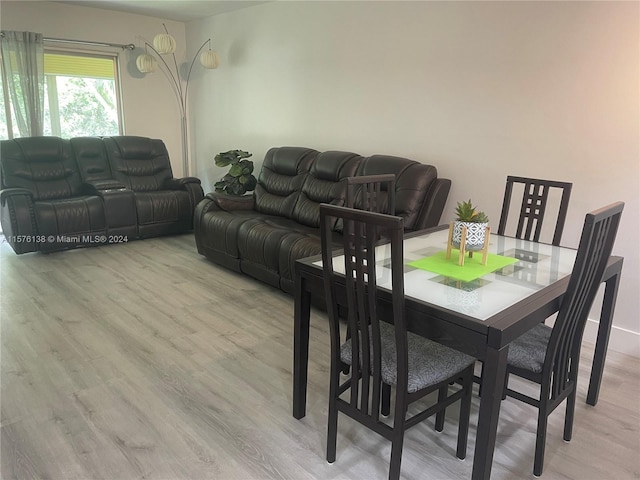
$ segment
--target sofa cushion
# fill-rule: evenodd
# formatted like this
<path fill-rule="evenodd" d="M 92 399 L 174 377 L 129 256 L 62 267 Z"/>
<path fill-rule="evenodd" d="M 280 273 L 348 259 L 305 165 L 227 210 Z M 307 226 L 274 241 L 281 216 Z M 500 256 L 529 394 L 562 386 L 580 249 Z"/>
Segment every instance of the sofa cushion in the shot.
<path fill-rule="evenodd" d="M 267 214 L 290 218 L 298 198 L 300 191 L 310 167 L 319 152 L 312 149 L 299 147 L 282 147 L 270 149 L 266 154 L 254 193 L 256 211 Z"/>
<path fill-rule="evenodd" d="M 320 203 L 330 203 L 336 205 L 344 205 L 346 194 L 346 178 L 355 174 L 357 168 L 363 157 L 354 153 L 334 151 L 329 151 L 318 154 L 305 179 L 292 214 L 292 219 L 303 225 L 316 228 L 320 226 L 319 209 Z"/>
<path fill-rule="evenodd" d="M 135 192 L 147 192 L 167 189 L 168 182 L 173 176 L 168 153 L 165 144 L 160 140 L 143 137 L 127 136 L 116 136 L 103 138 L 106 148 L 110 166 L 113 177 Z"/>
<path fill-rule="evenodd" d="M 164 190 L 166 191 L 144 192 L 140 192 L 136 193 L 135 198 L 138 222 L 139 225 L 180 221 L 184 219 L 190 219 L 192 213 L 192 209 L 189 195 L 186 191 L 172 190 Z"/>
<path fill-rule="evenodd" d="M 104 234 L 106 230 L 104 207 L 102 200 L 97 195 L 64 199 L 42 200 L 34 204 L 35 221 L 42 236 L 47 236 L 47 241 L 40 244 L 40 250 L 56 250 L 62 248 L 71 248 L 84 243 L 92 243 L 92 239 L 99 234 Z"/>

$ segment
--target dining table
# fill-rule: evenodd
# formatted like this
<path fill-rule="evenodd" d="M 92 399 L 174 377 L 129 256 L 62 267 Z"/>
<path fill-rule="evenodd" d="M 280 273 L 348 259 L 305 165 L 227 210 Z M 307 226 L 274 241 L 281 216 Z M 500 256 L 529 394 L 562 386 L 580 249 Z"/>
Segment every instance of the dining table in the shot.
<path fill-rule="evenodd" d="M 422 231 L 406 233 L 403 241 L 405 310 L 408 330 L 478 358 L 484 363 L 471 479 L 490 479 L 500 410 L 503 394 L 509 344 L 521 335 L 558 312 L 575 262 L 576 249 L 492 234 L 490 235 L 487 265 L 481 265 L 481 254 L 468 258 L 461 267 L 456 254 L 446 260 L 448 229 L 446 225 Z M 298 419 L 305 417 L 311 305 L 324 299 L 322 264 L 320 255 L 297 260 L 295 273 L 293 388 L 293 416 Z M 611 256 L 602 280 L 605 286 L 586 402 L 596 406 L 602 377 L 623 262 L 623 257 Z M 378 281 L 378 309 L 381 318 L 388 318 L 391 311 L 391 286 Z M 377 269 L 389 268 L 389 249 L 381 245 L 381 252 L 376 253 Z M 346 305 L 346 300 L 338 291 L 337 299 L 338 305 Z"/>

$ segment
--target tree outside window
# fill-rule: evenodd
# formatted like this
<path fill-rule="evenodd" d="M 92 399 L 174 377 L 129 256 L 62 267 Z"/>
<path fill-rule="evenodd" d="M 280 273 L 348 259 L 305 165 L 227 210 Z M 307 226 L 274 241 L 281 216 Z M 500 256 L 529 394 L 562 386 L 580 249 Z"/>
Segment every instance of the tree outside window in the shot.
<path fill-rule="evenodd" d="M 118 99 L 119 89 L 117 78 L 117 66 L 116 57 L 55 52 L 45 52 L 45 119 L 44 134 L 69 138 L 81 136 L 108 136 L 122 134 Z M 0 120 L 0 139 L 8 138 L 7 124 L 4 116 Z M 4 111 L 4 97 L 0 94 L 0 111 Z"/>

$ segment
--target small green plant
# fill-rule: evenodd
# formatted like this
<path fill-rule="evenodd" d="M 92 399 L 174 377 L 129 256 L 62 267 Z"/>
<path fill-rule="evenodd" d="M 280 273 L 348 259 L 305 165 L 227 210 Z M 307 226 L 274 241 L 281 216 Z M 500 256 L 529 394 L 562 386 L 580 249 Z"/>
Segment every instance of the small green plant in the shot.
<path fill-rule="evenodd" d="M 222 152 L 216 155 L 214 160 L 216 166 L 221 167 L 231 166 L 228 173 L 220 180 L 214 184 L 215 192 L 223 192 L 232 195 L 242 195 L 249 191 L 254 190 L 257 184 L 257 180 L 253 174 L 254 166 L 252 161 L 246 159 L 253 155 L 248 152 L 240 150 L 231 150 L 226 152 Z"/>
<path fill-rule="evenodd" d="M 456 212 L 458 221 L 473 223 L 488 223 L 489 220 L 485 213 L 481 211 L 478 211 L 476 207 L 472 203 L 471 198 L 467 201 L 463 202 L 457 202 Z"/>

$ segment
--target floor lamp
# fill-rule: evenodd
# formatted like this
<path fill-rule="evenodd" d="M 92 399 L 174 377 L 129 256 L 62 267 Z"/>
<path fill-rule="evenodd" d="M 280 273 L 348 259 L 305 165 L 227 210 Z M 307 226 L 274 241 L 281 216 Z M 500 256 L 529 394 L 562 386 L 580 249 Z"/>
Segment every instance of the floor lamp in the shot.
<path fill-rule="evenodd" d="M 185 80 L 180 75 L 175 53 L 176 47 L 176 40 L 168 33 L 167 26 L 163 24 L 165 32 L 155 35 L 152 45 L 145 41 L 145 52 L 137 57 L 136 66 L 141 73 L 153 73 L 157 68 L 159 59 L 165 67 L 161 69 L 167 78 L 175 94 L 179 104 L 181 119 L 182 153 L 183 157 L 183 176 L 187 177 L 190 173 L 188 151 L 187 112 L 187 96 L 190 77 L 193 67 L 198 56 L 203 67 L 209 69 L 216 69 L 219 64 L 219 55 L 211 49 L 211 39 L 206 40 L 200 47 L 194 56 L 189 66 Z M 171 55 L 173 62 L 172 68 L 162 56 Z M 208 50 L 202 51 L 208 43 Z"/>

